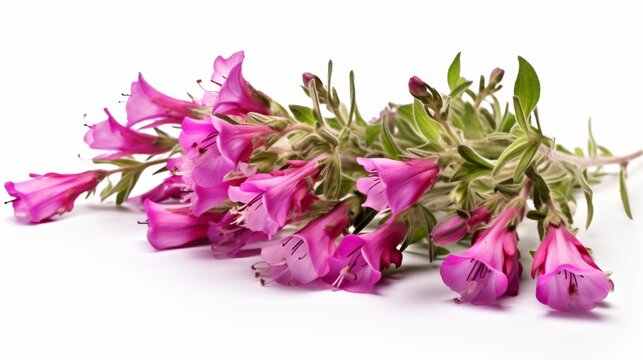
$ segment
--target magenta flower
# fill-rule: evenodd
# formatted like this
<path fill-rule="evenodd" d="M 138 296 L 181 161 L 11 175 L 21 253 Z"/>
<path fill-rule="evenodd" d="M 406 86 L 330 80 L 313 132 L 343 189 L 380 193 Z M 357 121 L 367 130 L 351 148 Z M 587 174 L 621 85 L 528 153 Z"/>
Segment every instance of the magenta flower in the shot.
<path fill-rule="evenodd" d="M 106 107 L 104 110 L 108 117 L 108 119 L 90 126 L 90 128 L 85 135 L 84 140 L 92 149 L 112 150 L 114 153 L 104 154 L 96 158 L 115 159 L 136 154 L 142 154 L 153 155 L 163 153 L 170 149 L 158 142 L 158 137 L 140 132 L 124 126 L 118 123 L 113 117 Z"/>
<path fill-rule="evenodd" d="M 443 245 L 456 242 L 464 238 L 467 234 L 471 233 L 479 226 L 488 222 L 491 216 L 491 212 L 486 207 L 480 206 L 471 212 L 468 217 L 464 217 L 459 214 L 454 214 L 438 223 L 429 234 L 433 242 L 438 245 Z"/>
<path fill-rule="evenodd" d="M 20 220 L 38 223 L 48 219 L 57 214 L 59 215 L 72 210 L 77 197 L 84 192 L 93 190 L 106 174 L 102 171 L 88 171 L 77 174 L 66 174 L 48 173 L 44 175 L 31 174 L 32 180 L 14 183 L 10 181 L 5 183 L 5 189 L 13 198 L 12 202 L 15 216 Z"/>
<path fill-rule="evenodd" d="M 535 255 L 531 271 L 532 278 L 538 275 L 536 295 L 540 302 L 556 310 L 570 312 L 577 312 L 591 310 L 606 297 L 613 288 L 613 284 L 594 262 L 587 250 L 564 225 L 556 226 L 550 223 L 546 234 Z"/>
<path fill-rule="evenodd" d="M 156 250 L 161 250 L 179 247 L 200 242 L 206 243 L 208 231 L 209 223 L 220 219 L 221 213 L 208 213 L 201 216 L 194 216 L 187 205 L 182 205 L 159 204 L 147 199 L 144 203 L 144 207 L 147 218 L 148 229 L 147 236 L 149 242 Z"/>
<path fill-rule="evenodd" d="M 159 184 L 145 193 L 135 197 L 131 197 L 126 201 L 131 204 L 143 205 L 145 201 L 149 199 L 153 202 L 158 203 L 164 202 L 168 200 L 178 200 L 182 197 L 185 184 L 181 181 L 181 176 L 171 175 L 165 179 Z"/>
<path fill-rule="evenodd" d="M 239 65 L 243 62 L 245 56 L 243 51 L 239 51 L 234 53 L 228 58 L 224 58 L 218 55 L 214 62 L 214 71 L 211 78 L 212 82 L 220 86 L 222 86 L 227 79 L 232 69 Z"/>
<path fill-rule="evenodd" d="M 219 134 L 209 119 L 203 120 L 197 120 L 185 117 L 182 127 L 182 131 L 178 139 L 184 154 L 179 171 L 186 185 L 193 191 L 192 196 L 193 210 L 195 215 L 200 215 L 212 208 L 222 203 L 228 199 L 227 193 L 230 185 L 239 185 L 234 181 L 226 181 L 226 176 L 235 170 L 235 164 L 221 155 L 218 150 L 217 143 Z"/>
<path fill-rule="evenodd" d="M 348 214 L 350 207 L 347 203 L 340 203 L 328 214 L 316 218 L 300 230 L 285 239 L 266 246 L 262 248 L 261 254 L 270 268 L 261 270 L 268 270 L 269 274 L 258 273 L 261 278 L 262 285 L 266 283 L 264 275 L 282 284 L 307 284 L 325 275 L 330 268 L 328 261 L 335 248 L 335 240 L 348 226 L 350 221 Z"/>
<path fill-rule="evenodd" d="M 218 138 L 217 145 L 220 153 L 231 162 L 236 164 L 240 162 L 247 162 L 251 155 L 255 147 L 260 146 L 265 143 L 265 138 L 274 132 L 269 126 L 263 125 L 247 125 L 243 124 L 235 125 L 229 123 L 219 118 L 213 118 L 212 121 L 215 128 L 218 133 Z"/>
<path fill-rule="evenodd" d="M 381 271 L 393 264 L 398 268 L 402 263 L 402 253 L 396 248 L 403 240 L 406 234 L 406 230 L 402 222 L 388 222 L 371 233 L 355 235 L 351 234 L 343 237 L 334 255 L 329 261 L 330 269 L 324 280 L 336 288 L 354 292 L 369 292 L 382 276 Z"/>
<path fill-rule="evenodd" d="M 198 104 L 173 98 L 161 93 L 146 82 L 139 72 L 138 81 L 132 82 L 131 89 L 131 93 L 126 104 L 127 118 L 127 126 L 130 127 L 140 122 L 147 121 L 153 121 L 143 128 L 156 127 L 165 124 L 180 124 L 185 117 L 194 116 L 198 113 L 203 111 Z"/>
<path fill-rule="evenodd" d="M 367 201 L 362 205 L 380 211 L 390 208 L 393 214 L 398 214 L 416 203 L 425 192 L 430 189 L 437 179 L 440 168 L 434 159 L 414 159 L 406 161 L 400 161 L 383 158 L 357 158 L 358 164 L 362 165 L 369 174 L 368 177 L 359 179 L 356 185 L 358 190 L 367 196 Z"/>
<path fill-rule="evenodd" d="M 265 233 L 252 231 L 236 224 L 237 215 L 227 212 L 221 220 L 211 222 L 208 231 L 208 237 L 212 244 L 212 249 L 215 257 L 220 258 L 239 256 L 244 250 L 253 250 L 257 252 L 261 249 L 257 247 L 252 249 L 248 249 L 249 245 L 255 244 L 267 241 L 267 237 Z"/>
<path fill-rule="evenodd" d="M 488 304 L 507 292 L 516 293 L 521 269 L 518 262 L 517 239 L 517 233 L 511 223 L 521 215 L 521 208 L 514 206 L 510 206 L 504 210 L 492 223 L 489 228 L 480 233 L 471 247 L 463 253 L 458 255 L 449 255 L 444 261 L 440 268 L 440 274 L 445 284 L 460 295 L 460 301 L 476 304 Z"/>
<path fill-rule="evenodd" d="M 240 61 L 230 69 L 227 77 L 223 83 L 219 92 L 216 100 L 213 105 L 213 114 L 234 115 L 245 115 L 250 112 L 254 112 L 269 115 L 271 106 L 270 101 L 264 94 L 254 89 L 243 77 L 242 72 L 243 58 L 241 57 Z M 218 75 L 215 67 L 214 79 Z"/>
<path fill-rule="evenodd" d="M 318 157 L 310 161 L 288 162 L 293 167 L 282 170 L 274 171 L 269 174 L 258 174 L 248 177 L 239 187 L 231 186 L 228 193 L 230 200 L 242 203 L 236 210 L 240 214 L 238 222 L 250 230 L 264 232 L 270 238 L 285 225 L 293 208 L 297 213 L 301 212 L 305 202 L 309 195 L 312 186 L 315 182 L 320 170 L 318 162 L 322 158 Z"/>

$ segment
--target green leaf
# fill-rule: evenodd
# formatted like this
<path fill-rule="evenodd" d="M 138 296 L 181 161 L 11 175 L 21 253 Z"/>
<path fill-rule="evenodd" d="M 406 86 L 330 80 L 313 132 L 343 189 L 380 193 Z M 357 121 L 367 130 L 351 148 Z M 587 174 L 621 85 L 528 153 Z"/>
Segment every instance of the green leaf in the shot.
<path fill-rule="evenodd" d="M 423 105 L 419 100 L 415 99 L 412 106 L 413 110 L 413 118 L 415 123 L 417 127 L 425 138 L 429 141 L 439 143 L 441 127 L 434 119 L 430 118 Z"/>
<path fill-rule="evenodd" d="M 535 196 L 534 202 L 538 201 L 541 204 L 547 203 L 551 198 L 549 186 L 545 180 L 541 175 L 537 173 L 533 166 L 529 166 L 525 173 L 534 185 L 535 193 L 538 196 Z M 536 208 L 539 208 L 540 206 L 536 204 Z"/>
<path fill-rule="evenodd" d="M 380 134 L 381 130 L 381 126 L 378 124 L 371 124 L 366 127 L 365 134 L 365 142 L 367 147 L 370 147 L 374 142 Z"/>
<path fill-rule="evenodd" d="M 481 122 L 473 105 L 469 103 L 465 103 L 464 108 L 464 113 L 461 119 L 461 129 L 464 133 L 465 137 L 469 139 L 478 139 L 484 136 Z"/>
<path fill-rule="evenodd" d="M 505 107 L 504 115 L 498 127 L 498 132 L 500 132 L 509 133 L 514 124 L 515 124 L 516 120 L 515 116 L 509 111 L 509 104 L 507 103 Z"/>
<path fill-rule="evenodd" d="M 474 81 L 465 81 L 457 86 L 450 92 L 449 96 L 453 98 L 456 98 L 466 91 L 473 82 Z"/>
<path fill-rule="evenodd" d="M 459 52 L 455 57 L 450 66 L 448 70 L 447 79 L 450 90 L 454 90 L 458 85 L 458 82 L 460 78 L 460 57 L 461 53 Z"/>
<path fill-rule="evenodd" d="M 621 166 L 619 175 L 620 193 L 623 206 L 627 216 L 631 219 L 633 219 L 633 218 L 630 207 L 628 194 L 627 192 L 626 183 L 625 178 L 626 180 L 626 170 L 625 166 Z"/>
<path fill-rule="evenodd" d="M 296 120 L 301 123 L 309 125 L 314 126 L 316 122 L 315 117 L 311 108 L 303 106 L 297 105 L 289 105 L 289 108 Z"/>
<path fill-rule="evenodd" d="M 466 162 L 461 165 L 451 177 L 450 182 L 465 181 L 470 181 L 487 174 L 491 172 L 492 168 L 483 167 L 473 163 Z"/>
<path fill-rule="evenodd" d="M 351 70 L 349 74 L 350 104 L 350 106 L 348 122 L 347 126 L 350 127 L 352 123 L 356 108 L 357 107 L 356 102 L 356 96 L 355 87 L 354 72 Z"/>
<path fill-rule="evenodd" d="M 514 96 L 513 99 L 516 120 L 520 127 L 525 133 L 529 133 L 529 127 L 525 114 L 521 101 L 517 96 Z"/>
<path fill-rule="evenodd" d="M 493 172 L 494 176 L 498 174 L 507 163 L 518 156 L 526 149 L 529 144 L 528 139 L 523 137 L 524 138 L 519 138 L 506 148 L 502 153 L 496 162 Z"/>
<path fill-rule="evenodd" d="M 523 105 L 525 117 L 528 117 L 536 106 L 540 96 L 540 83 L 537 75 L 533 67 L 523 58 L 519 56 L 518 58 L 519 64 L 519 69 L 516 81 L 514 87 L 514 95 L 519 98 L 521 103 Z"/>
<path fill-rule="evenodd" d="M 525 172 L 528 166 L 531 165 L 535 155 L 537 152 L 540 145 L 540 140 L 535 142 L 530 142 L 526 149 L 525 149 L 523 154 L 514 171 L 513 178 L 514 182 L 518 182 Z"/>
<path fill-rule="evenodd" d="M 382 120 L 380 125 L 381 129 L 380 138 L 381 136 L 382 147 L 385 153 L 390 157 L 394 159 L 398 159 L 401 152 L 400 148 L 397 145 L 390 131 L 389 124 L 387 116 L 385 116 Z"/>
<path fill-rule="evenodd" d="M 479 165 L 481 167 L 489 169 L 493 169 L 493 165 L 477 153 L 472 149 L 465 145 L 459 145 L 457 148 L 458 152 L 462 157 L 462 158 L 471 163 Z"/>
<path fill-rule="evenodd" d="M 588 153 L 591 158 L 595 158 L 597 155 L 597 144 L 593 135 L 591 121 L 591 117 L 588 122 L 588 131 L 589 135 L 588 146 Z"/>

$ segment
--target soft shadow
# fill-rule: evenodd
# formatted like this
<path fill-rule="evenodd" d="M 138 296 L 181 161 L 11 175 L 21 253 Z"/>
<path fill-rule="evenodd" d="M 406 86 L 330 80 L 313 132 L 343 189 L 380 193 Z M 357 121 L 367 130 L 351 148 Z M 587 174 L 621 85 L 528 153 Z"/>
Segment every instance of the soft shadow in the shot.
<path fill-rule="evenodd" d="M 549 310 L 543 317 L 549 318 L 553 318 L 569 320 L 575 320 L 593 322 L 605 322 L 609 321 L 609 317 L 598 313 L 595 311 L 587 311 L 579 313 L 571 313 L 553 310 Z"/>

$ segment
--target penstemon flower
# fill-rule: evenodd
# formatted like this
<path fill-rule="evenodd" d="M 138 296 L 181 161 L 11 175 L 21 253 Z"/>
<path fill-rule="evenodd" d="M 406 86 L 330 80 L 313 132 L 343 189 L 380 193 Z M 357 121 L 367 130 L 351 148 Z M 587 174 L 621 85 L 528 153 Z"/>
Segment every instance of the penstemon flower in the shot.
<path fill-rule="evenodd" d="M 264 247 L 260 253 L 268 266 L 266 270 L 257 264 L 253 266 L 264 273 L 258 271 L 262 285 L 267 282 L 266 278 L 285 284 L 307 284 L 325 275 L 330 270 L 329 259 L 335 248 L 334 240 L 347 228 L 349 221 L 348 213 L 351 206 L 347 203 L 340 203 L 329 213 L 314 220 L 292 235 Z"/>
<path fill-rule="evenodd" d="M 380 211 L 390 208 L 393 214 L 397 214 L 415 204 L 419 199 L 436 181 L 439 171 L 439 165 L 432 159 L 413 159 L 405 162 L 381 158 L 357 158 L 357 163 L 363 166 L 368 173 L 369 177 L 359 179 L 356 185 L 357 189 L 367 196 L 367 201 L 362 205 Z"/>
<path fill-rule="evenodd" d="M 556 310 L 572 312 L 593 309 L 614 287 L 571 232 L 576 189 L 580 189 L 588 202 L 587 227 L 592 219 L 592 183 L 601 181 L 600 172 L 591 169 L 620 165 L 621 198 L 628 217 L 632 216 L 625 184 L 627 164 L 643 154 L 641 150 L 625 156 L 614 156 L 590 134 L 586 157 L 579 148 L 569 152 L 543 131 L 537 107 L 541 84 L 532 66 L 521 57 L 512 97 L 503 105 L 500 92 L 505 71 L 497 67 L 475 85 L 460 72 L 460 53 L 447 71 L 448 89 L 438 90 L 415 75 L 408 80 L 409 101 L 405 104 L 387 103 L 378 115 L 364 118 L 358 108 L 354 73 L 349 74 L 348 102 L 343 103 L 332 81 L 333 63 L 329 62 L 327 77 L 305 72 L 300 79 L 311 104 L 283 106 L 251 85 L 242 72 L 245 55 L 241 50 L 227 57 L 215 57 L 209 86 L 202 86 L 204 93 L 187 101 L 169 97 L 154 88 L 141 76 L 133 83 L 126 106 L 127 124 L 121 125 L 105 108 L 107 119 L 89 127 L 84 140 L 91 149 L 108 151 L 91 160 L 97 165 L 111 168 L 66 175 L 50 173 L 22 182 L 5 182 L 17 219 L 37 223 L 71 210 L 77 197 L 83 192 L 94 193 L 101 180 L 106 184 L 97 193 L 102 201 L 114 196 L 116 203 L 145 208 L 149 244 L 158 250 L 209 243 L 215 258 L 262 256 L 252 269 L 263 285 L 269 282 L 291 285 L 319 284 L 352 292 L 372 292 L 391 266 L 401 267 L 404 251 L 426 252 L 428 262 L 441 261 L 440 274 L 447 286 L 459 294 L 458 302 L 488 305 L 504 295 L 518 295 L 522 270 L 517 230 L 524 218 L 537 221 L 539 231 L 525 234 L 542 240 L 533 260 L 532 275 L 537 278 L 537 300 Z M 130 196 L 140 177 L 147 169 L 164 174 L 152 189 L 135 197 Z M 455 247 L 470 243 L 467 249 L 451 255 Z"/>
<path fill-rule="evenodd" d="M 117 122 L 108 110 L 104 109 L 108 119 L 93 125 L 91 125 L 84 138 L 85 143 L 92 149 L 111 150 L 115 152 L 101 155 L 97 158 L 116 159 L 136 154 L 141 154 L 154 155 L 164 153 L 168 151 L 172 148 L 173 144 L 167 142 L 164 144 L 162 138 L 143 133 L 124 126 Z"/>
<path fill-rule="evenodd" d="M 402 223 L 394 221 L 390 221 L 371 233 L 345 236 L 341 241 L 335 255 L 330 260 L 330 270 L 324 279 L 334 287 L 353 292 L 367 292 L 372 290 L 374 285 L 381 279 L 382 275 L 381 271 L 393 264 L 397 267 L 401 267 L 402 259 L 402 253 L 396 248 L 402 241 L 406 233 L 406 229 Z"/>
<path fill-rule="evenodd" d="M 599 303 L 613 290 L 613 283 L 599 267 L 593 261 L 588 251 L 563 224 L 558 225 L 550 224 L 547 229 L 547 233 L 535 254 L 531 272 L 532 277 L 538 276 L 536 295 L 540 302 L 556 310 L 571 312 L 579 312 L 593 309 Z"/>
<path fill-rule="evenodd" d="M 93 190 L 105 175 L 103 171 L 88 171 L 78 174 L 65 174 L 49 173 L 42 175 L 31 174 L 32 179 L 15 183 L 10 181 L 5 183 L 5 189 L 13 198 L 12 202 L 15 215 L 18 219 L 35 223 L 50 219 L 53 215 L 59 215 L 72 210 L 76 199 L 82 193 Z"/>
<path fill-rule="evenodd" d="M 517 249 L 517 235 L 514 224 L 521 216 L 521 207 L 513 205 L 503 210 L 492 222 L 488 229 L 484 230 L 475 240 L 470 249 L 460 255 L 449 255 L 444 261 L 440 268 L 440 274 L 446 285 L 461 295 L 458 301 L 476 304 L 488 304 L 509 291 L 517 294 L 518 280 L 521 270 L 518 261 L 519 253 Z"/>

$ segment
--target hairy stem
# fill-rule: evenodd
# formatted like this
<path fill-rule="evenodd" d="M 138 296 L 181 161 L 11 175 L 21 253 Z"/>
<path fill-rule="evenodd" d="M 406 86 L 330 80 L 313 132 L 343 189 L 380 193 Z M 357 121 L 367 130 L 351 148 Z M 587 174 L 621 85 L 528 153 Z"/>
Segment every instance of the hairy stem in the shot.
<path fill-rule="evenodd" d="M 630 154 L 622 156 L 614 156 L 590 158 L 580 157 L 549 149 L 543 145 L 540 149 L 540 152 L 549 157 L 549 159 L 556 161 L 564 161 L 572 163 L 581 168 L 597 167 L 614 164 L 625 164 L 643 155 L 643 150 L 639 150 Z"/>

